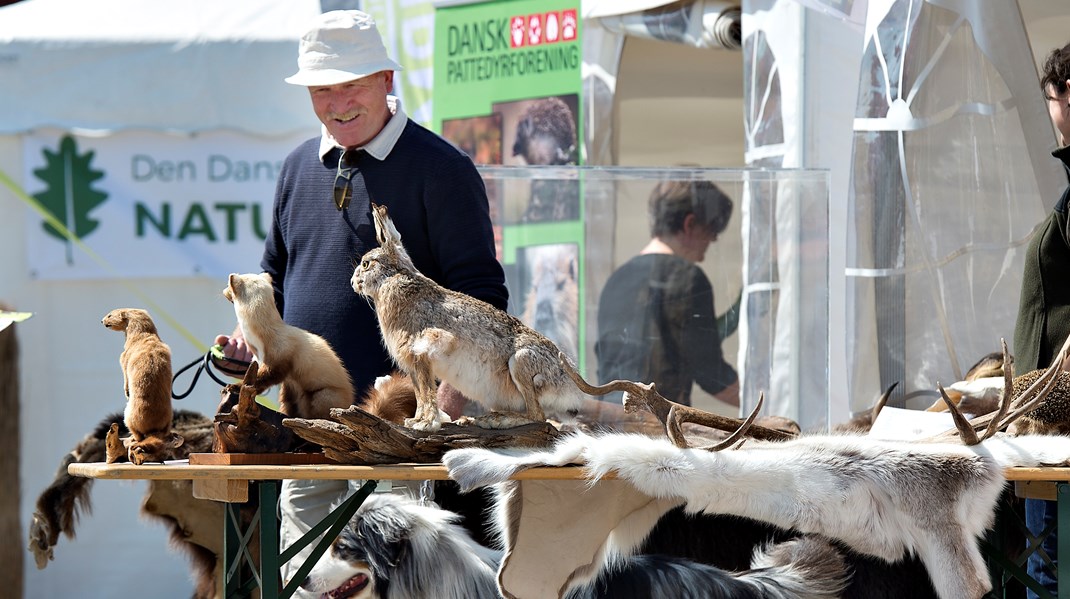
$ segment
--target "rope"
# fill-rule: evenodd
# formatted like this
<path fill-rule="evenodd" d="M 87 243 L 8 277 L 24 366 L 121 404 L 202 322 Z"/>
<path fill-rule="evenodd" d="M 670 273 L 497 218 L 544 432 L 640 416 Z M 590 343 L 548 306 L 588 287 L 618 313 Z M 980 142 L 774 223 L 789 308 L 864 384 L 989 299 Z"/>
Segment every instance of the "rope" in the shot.
<path fill-rule="evenodd" d="M 199 379 L 201 372 L 206 372 L 215 382 L 224 387 L 230 384 L 216 376 L 212 370 L 213 358 L 228 363 L 243 367 L 247 370 L 251 363 L 225 356 L 220 345 L 214 345 L 201 357 L 197 358 L 176 372 L 172 380 L 172 386 L 171 397 L 176 400 L 180 400 L 186 397 L 191 393 Z M 186 391 L 180 394 L 175 392 L 174 385 L 180 375 L 198 364 L 200 364 L 194 373 L 192 381 Z M 233 370 L 217 365 L 215 367 L 228 374 L 235 376 L 245 375 L 244 371 Z"/>

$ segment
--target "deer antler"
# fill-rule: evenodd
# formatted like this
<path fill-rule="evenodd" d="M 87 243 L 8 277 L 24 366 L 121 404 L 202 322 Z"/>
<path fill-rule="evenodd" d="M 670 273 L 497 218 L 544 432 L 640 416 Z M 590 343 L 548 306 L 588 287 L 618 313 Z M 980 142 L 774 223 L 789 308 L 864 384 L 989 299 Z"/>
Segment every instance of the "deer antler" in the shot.
<path fill-rule="evenodd" d="M 731 433 L 729 438 L 717 445 L 699 448 L 716 451 L 730 446 L 745 435 L 758 439 L 778 441 L 796 438 L 793 434 L 752 424 L 762 405 L 764 395 L 760 396 L 758 404 L 746 420 L 742 420 L 725 417 L 671 401 L 660 395 L 654 385 L 622 380 L 615 380 L 600 386 L 589 385 L 571 366 L 563 354 L 559 354 L 559 362 L 580 390 L 587 394 L 599 396 L 616 391 L 624 391 L 624 410 L 629 414 L 645 408 L 655 415 L 665 426 L 667 435 L 676 446 L 682 448 L 690 448 L 681 429 L 681 423 L 691 423 Z"/>
<path fill-rule="evenodd" d="M 936 436 L 932 440 L 944 440 L 956 434 L 966 445 L 974 445 L 982 442 L 1023 416 L 1033 411 L 1048 395 L 1054 387 L 1062 364 L 1070 353 L 1070 337 L 1068 337 L 1051 364 L 1039 378 L 1017 397 L 1013 397 L 1013 366 L 1010 360 L 1005 341 L 1001 339 L 1004 358 L 1005 388 L 996 413 L 983 415 L 968 421 L 964 418 L 959 410 L 947 396 L 942 387 L 938 389 L 948 406 L 956 425 L 956 430 L 946 432 Z M 979 439 L 975 431 L 985 426 L 985 431 Z"/>

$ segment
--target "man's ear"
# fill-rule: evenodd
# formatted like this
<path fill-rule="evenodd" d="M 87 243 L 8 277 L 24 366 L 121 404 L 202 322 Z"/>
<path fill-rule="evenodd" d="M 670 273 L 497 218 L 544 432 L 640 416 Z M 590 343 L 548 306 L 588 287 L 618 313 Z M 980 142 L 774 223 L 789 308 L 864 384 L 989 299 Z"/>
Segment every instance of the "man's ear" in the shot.
<path fill-rule="evenodd" d="M 388 93 L 393 93 L 394 89 L 394 71 L 386 70 L 384 73 L 384 84 Z"/>

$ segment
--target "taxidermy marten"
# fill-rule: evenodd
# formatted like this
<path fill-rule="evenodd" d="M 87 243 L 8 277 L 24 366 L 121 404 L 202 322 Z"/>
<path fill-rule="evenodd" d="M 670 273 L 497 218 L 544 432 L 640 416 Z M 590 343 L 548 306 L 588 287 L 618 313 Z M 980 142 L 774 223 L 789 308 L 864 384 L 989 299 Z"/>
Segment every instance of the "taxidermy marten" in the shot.
<path fill-rule="evenodd" d="M 326 340 L 319 336 L 284 322 L 275 304 L 272 282 L 269 273 L 256 274 L 231 274 L 223 295 L 233 303 L 239 325 L 259 364 L 256 380 L 258 394 L 276 384 L 282 383 L 279 395 L 280 411 L 287 416 L 308 419 L 327 419 L 331 408 L 347 408 L 353 404 L 355 393 L 350 377 L 342 362 Z"/>
<path fill-rule="evenodd" d="M 144 462 L 170 459 L 172 451 L 183 443 L 183 437 L 171 431 L 172 415 L 171 392 L 172 373 L 170 348 L 160 339 L 155 325 L 147 311 L 140 309 L 125 308 L 113 310 L 102 318 L 104 327 L 125 333 L 124 351 L 119 355 L 127 401 L 124 413 L 124 423 L 130 432 L 130 437 L 123 440 L 130 462 L 140 465 Z M 116 461 L 120 455 L 109 455 L 109 461 Z"/>

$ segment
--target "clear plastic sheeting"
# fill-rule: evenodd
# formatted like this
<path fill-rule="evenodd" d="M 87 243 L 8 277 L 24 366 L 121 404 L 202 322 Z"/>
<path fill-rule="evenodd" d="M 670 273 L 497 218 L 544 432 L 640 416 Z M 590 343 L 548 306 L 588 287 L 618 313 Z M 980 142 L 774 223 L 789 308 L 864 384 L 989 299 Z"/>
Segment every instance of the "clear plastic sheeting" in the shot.
<path fill-rule="evenodd" d="M 510 311 L 548 336 L 576 340 L 578 364 L 587 381 L 601 384 L 597 351 L 599 299 L 611 273 L 638 254 L 651 239 L 647 206 L 652 190 L 660 181 L 713 182 L 735 205 L 726 229 L 711 244 L 698 265 L 713 287 L 715 314 L 727 317 L 738 298 L 737 321 L 727 325 L 720 345 L 725 357 L 739 374 L 742 411 L 749 412 L 763 393 L 766 405 L 760 414 L 789 417 L 808 430 L 822 429 L 828 424 L 828 172 L 815 170 L 588 167 L 479 167 L 485 179 L 511 296 Z M 580 220 L 524 221 L 536 196 L 549 190 L 580 202 Z M 569 276 L 576 278 L 574 317 L 564 312 L 554 321 L 537 318 L 538 306 L 552 296 L 554 305 L 570 307 L 559 295 L 570 290 Z M 741 410 L 722 403 L 696 385 L 690 394 L 693 406 L 725 415 L 737 416 Z M 548 256 L 558 256 L 549 262 L 558 268 L 557 285 L 547 285 L 543 269 Z M 575 322 L 575 336 L 560 332 L 560 322 Z"/>
<path fill-rule="evenodd" d="M 939 398 L 936 383 L 951 384 L 985 354 L 1000 350 L 1001 337 L 1012 343 L 1025 247 L 1055 196 L 1044 194 L 1050 185 L 1052 130 L 1040 114 L 1042 99 L 1020 14 L 1005 3 L 926 2 L 916 0 L 883 3 L 881 12 L 871 3 L 858 87 L 847 238 L 848 370 L 853 412 L 863 410 L 881 390 L 898 383 L 890 405 L 923 408 Z"/>

